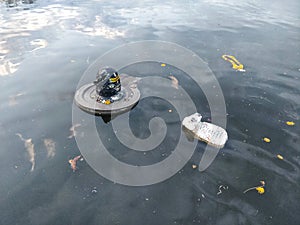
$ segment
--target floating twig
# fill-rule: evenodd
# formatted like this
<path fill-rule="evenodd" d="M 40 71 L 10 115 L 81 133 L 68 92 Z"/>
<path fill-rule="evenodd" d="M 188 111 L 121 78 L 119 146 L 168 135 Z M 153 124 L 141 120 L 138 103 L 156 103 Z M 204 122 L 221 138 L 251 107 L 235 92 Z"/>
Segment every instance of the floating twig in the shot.
<path fill-rule="evenodd" d="M 218 193 L 216 194 L 218 195 L 222 194 L 222 188 L 224 190 L 228 190 L 228 186 L 222 185 L 220 185 L 218 189 L 219 189 Z"/>

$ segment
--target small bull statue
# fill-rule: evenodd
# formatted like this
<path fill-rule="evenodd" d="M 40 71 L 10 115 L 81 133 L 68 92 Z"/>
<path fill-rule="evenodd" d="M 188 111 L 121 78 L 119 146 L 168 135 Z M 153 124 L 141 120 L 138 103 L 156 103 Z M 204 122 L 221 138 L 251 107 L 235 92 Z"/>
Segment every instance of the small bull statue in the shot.
<path fill-rule="evenodd" d="M 109 98 L 117 94 L 121 89 L 121 85 L 120 78 L 117 71 L 111 68 L 107 67 L 104 68 L 99 70 L 98 74 L 97 72 L 96 80 L 93 82 L 96 86 L 96 91 L 98 95 L 105 98 Z"/>

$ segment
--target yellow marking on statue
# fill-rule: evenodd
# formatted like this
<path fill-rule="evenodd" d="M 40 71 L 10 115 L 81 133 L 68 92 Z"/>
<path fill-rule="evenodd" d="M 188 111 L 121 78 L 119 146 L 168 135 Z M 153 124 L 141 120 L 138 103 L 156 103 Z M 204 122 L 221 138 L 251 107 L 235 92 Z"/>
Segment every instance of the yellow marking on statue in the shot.
<path fill-rule="evenodd" d="M 114 83 L 115 82 L 116 82 L 121 78 L 118 76 L 114 78 L 110 78 L 110 81 Z"/>
<path fill-rule="evenodd" d="M 111 102 L 108 98 L 108 100 L 106 100 L 105 99 L 104 104 L 108 105 L 112 103 Z"/>
<path fill-rule="evenodd" d="M 232 64 L 232 68 L 238 71 L 244 72 L 245 71 L 244 68 L 243 64 L 240 63 L 234 56 L 228 55 L 222 55 L 222 58 L 227 61 L 228 61 Z"/>

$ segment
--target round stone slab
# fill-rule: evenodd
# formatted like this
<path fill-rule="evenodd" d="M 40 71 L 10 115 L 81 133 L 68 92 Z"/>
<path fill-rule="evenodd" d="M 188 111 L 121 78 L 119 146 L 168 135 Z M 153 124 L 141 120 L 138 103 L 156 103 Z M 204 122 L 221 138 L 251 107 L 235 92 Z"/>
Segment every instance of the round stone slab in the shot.
<path fill-rule="evenodd" d="M 76 91 L 74 99 L 77 106 L 86 112 L 93 114 L 100 115 L 106 115 L 119 114 L 128 111 L 135 106 L 138 102 L 140 98 L 140 92 L 137 87 L 137 83 L 140 78 L 132 77 L 121 73 L 120 78 L 122 83 L 122 87 L 121 92 L 123 92 L 124 97 L 119 100 L 107 105 L 96 101 L 97 95 L 96 91 L 96 87 L 93 83 L 89 83 L 81 87 Z"/>

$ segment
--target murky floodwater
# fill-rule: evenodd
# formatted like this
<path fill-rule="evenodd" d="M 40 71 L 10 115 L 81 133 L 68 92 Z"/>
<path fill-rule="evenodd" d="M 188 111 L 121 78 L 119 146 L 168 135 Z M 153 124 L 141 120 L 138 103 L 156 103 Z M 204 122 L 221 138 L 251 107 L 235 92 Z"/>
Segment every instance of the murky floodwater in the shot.
<path fill-rule="evenodd" d="M 120 2 L 106 1 L 38 1 L 0 1 L 0 149 L 0 224 L 102 224 L 286 224 L 299 224 L 300 192 L 299 186 L 300 178 L 300 119 L 300 5 L 298 1 L 279 2 L 250 0 L 243 2 L 215 0 L 211 1 L 124 1 Z M 109 50 L 125 43 L 149 39 L 175 42 L 197 53 L 209 66 L 216 76 L 224 93 L 227 110 L 227 128 L 229 140 L 210 167 L 202 173 L 192 168 L 192 164 L 198 164 L 206 144 L 199 142 L 192 158 L 175 176 L 161 183 L 145 187 L 128 187 L 112 183 L 94 172 L 85 160 L 77 162 L 78 169 L 73 173 L 68 160 L 80 154 L 72 133 L 72 103 L 77 84 L 84 72 L 95 59 Z M 158 99 L 139 102 L 130 117 L 132 131 L 137 137 L 144 138 L 149 135 L 148 122 L 152 116 L 161 116 L 169 127 L 168 138 L 154 151 L 146 155 L 137 155 L 117 142 L 112 131 L 102 138 L 115 157 L 127 163 L 149 164 L 163 159 L 171 153 L 177 142 L 181 122 L 175 110 L 166 102 Z M 134 73 L 138 76 L 146 76 L 148 72 L 167 77 L 171 75 L 176 77 L 182 87 L 188 90 L 197 107 L 207 121 L 211 116 L 205 97 L 197 85 L 181 72 L 168 67 L 162 69 L 159 64 L 144 63 L 124 68 L 124 72 Z M 235 72 L 230 64 L 222 59 L 223 54 L 233 55 L 245 66 L 246 72 Z M 260 185 L 261 179 L 266 182 L 265 193 L 261 195 L 254 190 L 243 194 L 244 189 Z M 97 118 L 98 129 L 110 129 L 110 123 L 104 123 L 101 118 Z M 272 141 L 268 144 L 262 140 L 266 136 Z M 287 126 L 286 121 L 293 121 L 295 126 Z M 277 159 L 277 154 L 283 155 L 283 160 Z M 23 139 L 15 134 L 20 133 Z"/>

